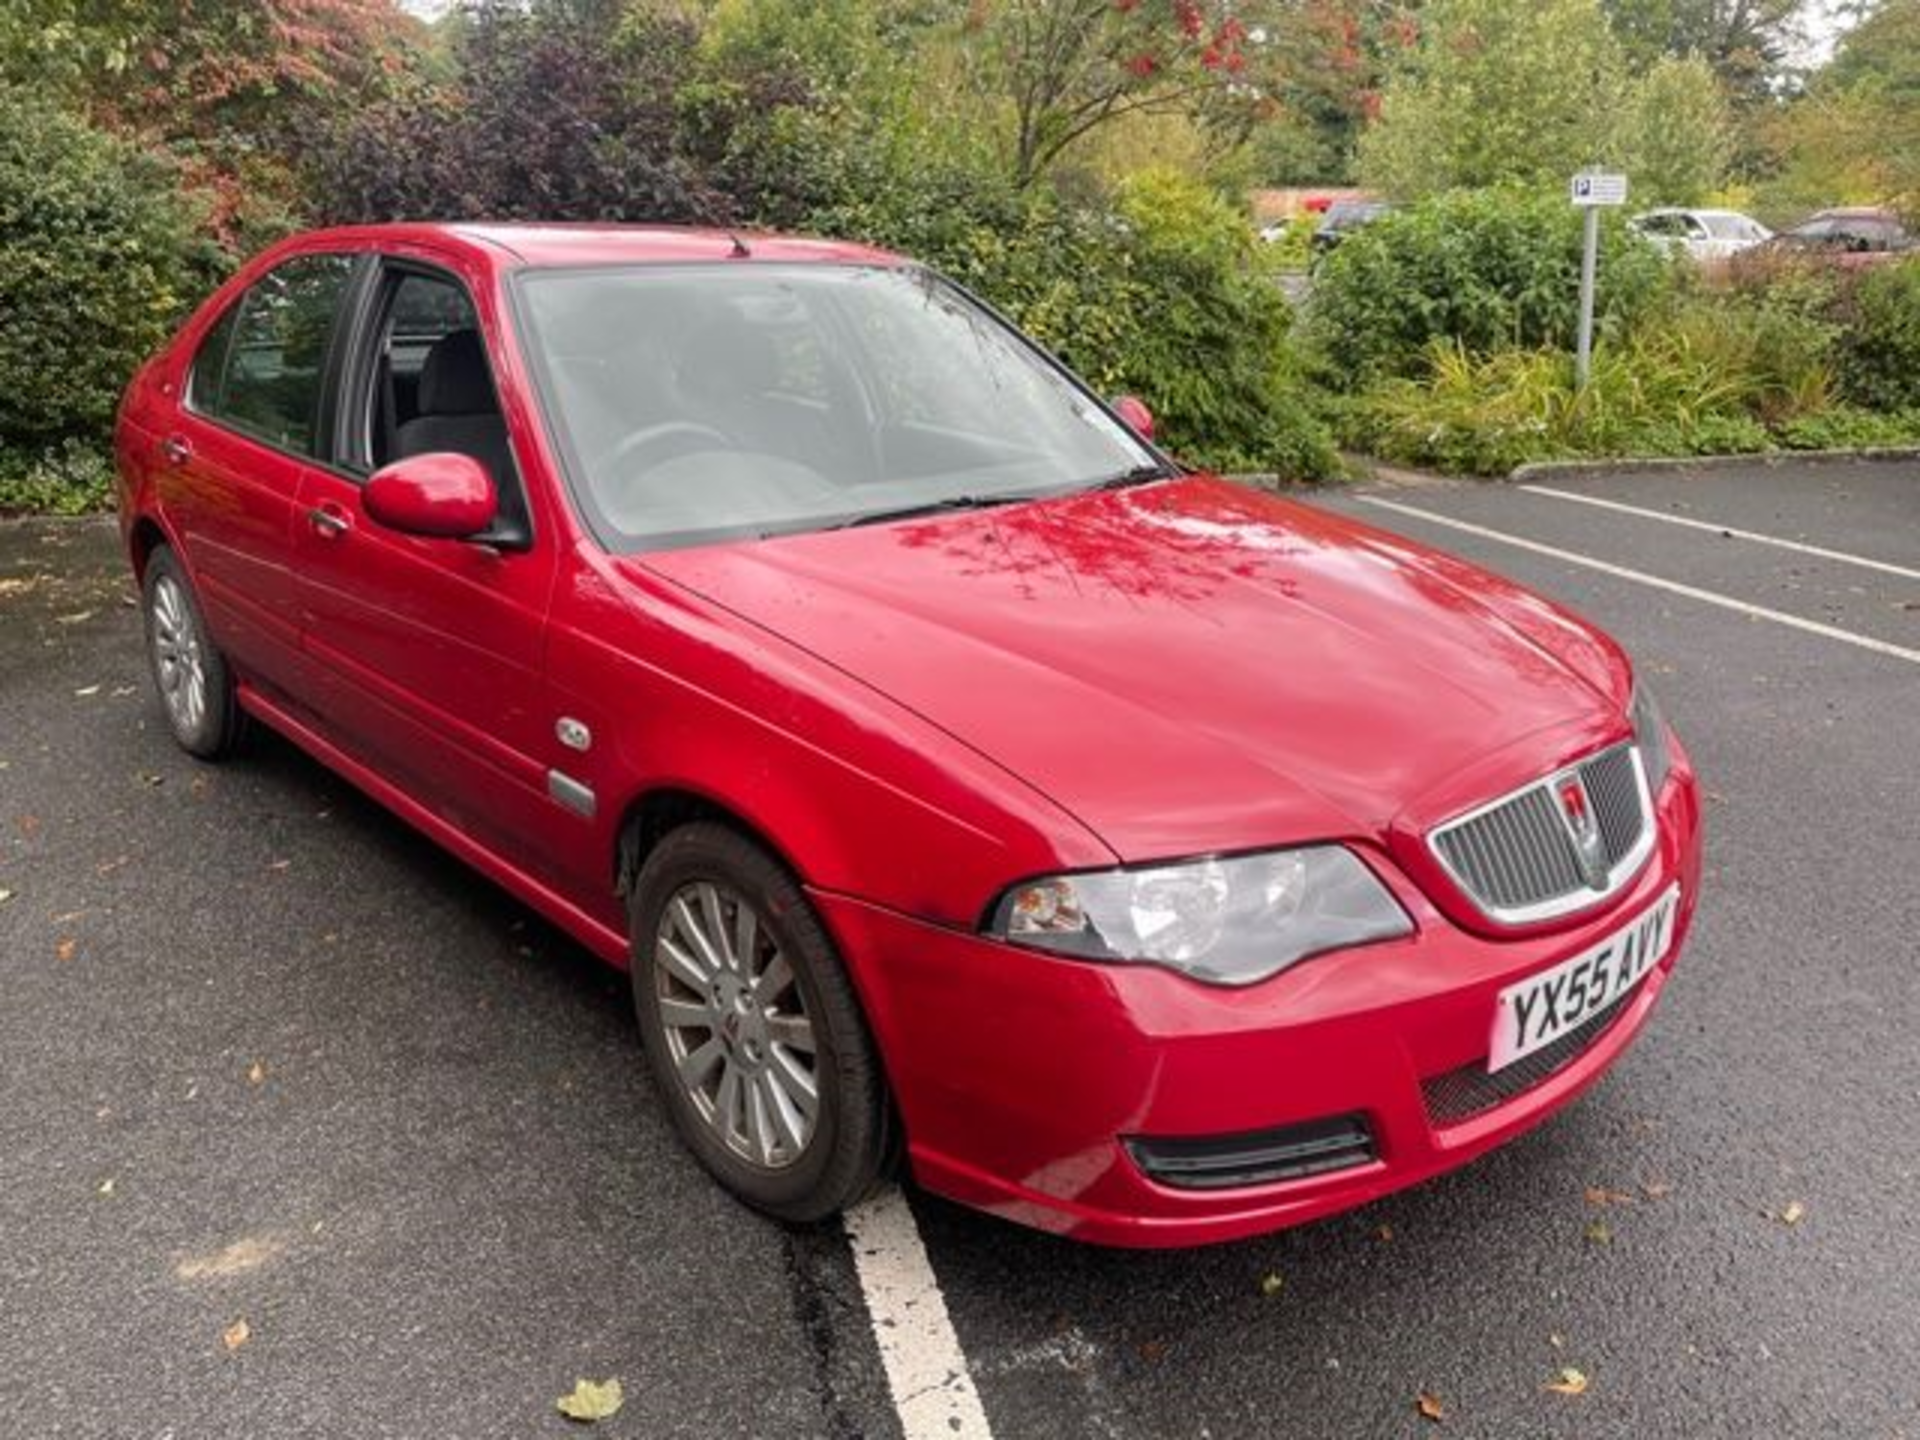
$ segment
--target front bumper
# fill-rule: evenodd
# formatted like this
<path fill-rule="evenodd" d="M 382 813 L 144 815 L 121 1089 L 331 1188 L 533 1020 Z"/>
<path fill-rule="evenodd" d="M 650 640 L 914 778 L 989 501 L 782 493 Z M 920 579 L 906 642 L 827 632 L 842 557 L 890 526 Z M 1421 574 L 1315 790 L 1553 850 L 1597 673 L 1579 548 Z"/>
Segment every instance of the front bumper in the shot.
<path fill-rule="evenodd" d="M 1241 990 L 1214 989 L 1156 967 L 1103 965 L 1058 959 L 919 921 L 842 896 L 813 896 L 853 970 L 905 1124 L 914 1176 L 925 1188 L 1010 1219 L 1093 1243 L 1171 1247 L 1228 1240 L 1331 1215 L 1458 1166 L 1528 1129 L 1590 1086 L 1631 1043 L 1657 1002 L 1693 920 L 1701 864 L 1698 786 L 1680 758 L 1659 800 L 1660 843 L 1637 881 L 1602 914 L 1551 934 L 1495 942 L 1459 929 L 1384 861 L 1374 862 L 1417 923 L 1411 938 L 1312 959 L 1266 983 Z M 1525 1090 L 1457 1122 L 1437 1118 L 1428 1088 L 1484 1064 L 1497 990 L 1593 945 L 1637 916 L 1677 880 L 1682 898 L 1673 941 L 1662 961 L 1562 1068 Z M 1363 1115 L 1373 1134 L 1374 1158 L 1353 1168 L 1276 1183 L 1197 1191 L 1151 1181 L 1127 1152 L 1122 1137 L 1209 1137 L 1345 1116 Z"/>

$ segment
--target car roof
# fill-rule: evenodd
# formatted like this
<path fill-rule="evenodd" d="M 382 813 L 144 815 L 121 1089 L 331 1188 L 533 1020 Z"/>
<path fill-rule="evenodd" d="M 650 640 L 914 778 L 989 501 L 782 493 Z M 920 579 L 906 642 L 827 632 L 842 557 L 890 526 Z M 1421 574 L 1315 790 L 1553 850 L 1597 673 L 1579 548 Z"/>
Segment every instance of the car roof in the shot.
<path fill-rule="evenodd" d="M 721 228 L 654 225 L 499 222 L 425 223 L 407 222 L 310 231 L 295 238 L 300 248 L 325 245 L 444 244 L 490 252 L 496 260 L 532 267 L 741 260 L 765 262 L 899 266 L 908 262 L 896 254 L 856 243 Z"/>

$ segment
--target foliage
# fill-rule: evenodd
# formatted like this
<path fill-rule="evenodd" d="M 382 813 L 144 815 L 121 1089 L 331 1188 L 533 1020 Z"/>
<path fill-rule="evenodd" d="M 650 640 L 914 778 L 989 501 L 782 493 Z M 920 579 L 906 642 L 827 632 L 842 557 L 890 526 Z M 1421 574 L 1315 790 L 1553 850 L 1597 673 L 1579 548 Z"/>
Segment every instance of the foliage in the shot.
<path fill-rule="evenodd" d="M 1844 332 L 1807 305 L 1811 292 L 1776 298 L 1759 291 L 1744 294 L 1680 296 L 1645 316 L 1634 332 L 1596 352 L 1590 385 L 1576 391 L 1570 358 L 1561 350 L 1511 348 L 1476 357 L 1456 344 L 1435 342 L 1425 374 L 1386 382 L 1358 400 L 1350 412 L 1349 434 L 1392 458 L 1473 474 L 1499 474 L 1528 461 L 1558 458 L 1711 454 L 1912 443 L 1919 409 L 1900 414 L 1874 412 L 1837 402 L 1832 359 Z"/>
<path fill-rule="evenodd" d="M 10 0 L 0 21 L 0 77 L 83 111 L 104 128 L 165 152 L 204 208 L 215 238 L 232 251 L 245 252 L 291 225 L 299 196 L 286 144 L 312 117 L 359 102 L 379 88 L 417 42 L 419 28 L 389 0 L 122 0 Z"/>
<path fill-rule="evenodd" d="M 1684 58 L 1666 56 L 1657 60 L 1632 89 L 1623 124 L 1622 150 L 1632 167 L 1631 182 L 1636 205 L 1700 205 L 1724 182 L 1734 155 L 1736 133 L 1721 84 L 1706 61 L 1691 54 Z"/>
<path fill-rule="evenodd" d="M 1772 135 L 1779 158 L 1779 170 L 1767 187 L 1774 206 L 1788 214 L 1832 203 L 1877 203 L 1893 205 L 1920 220 L 1920 0 L 1883 0 L 1841 39 L 1831 64 L 1810 84 L 1806 96 L 1778 113 Z"/>
<path fill-rule="evenodd" d="M 1841 387 L 1849 398 L 1869 408 L 1887 411 L 1920 409 L 1920 260 L 1910 260 L 1864 272 L 1842 297 L 1838 310 L 1843 319 L 1838 346 L 1838 364 Z"/>
<path fill-rule="evenodd" d="M 1310 315 L 1310 335 L 1336 387 L 1355 388 L 1383 376 L 1418 374 L 1434 340 L 1452 340 L 1468 355 L 1481 355 L 1505 347 L 1570 346 L 1577 322 L 1581 232 L 1579 216 L 1562 199 L 1493 191 L 1453 193 L 1397 211 L 1357 231 L 1326 257 L 1317 280 Z M 1669 282 L 1670 266 L 1661 256 L 1610 222 L 1604 232 L 1597 323 L 1601 336 L 1615 335 L 1659 297 Z"/>
<path fill-rule="evenodd" d="M 1045 174 L 1067 149 L 1100 128 L 1132 113 L 1179 112 L 1201 115 L 1214 124 L 1244 132 L 1266 97 L 1264 70 L 1273 47 L 1248 43 L 1253 30 L 1264 34 L 1273 6 L 1254 0 L 1003 0 L 969 7 L 964 25 L 978 32 L 967 48 L 976 86 L 1001 99 L 1011 120 L 1010 166 L 1014 184 L 1023 189 Z"/>
<path fill-rule="evenodd" d="M 1596 0 L 1546 0 L 1522 5 L 1508 0 L 1434 0 L 1422 10 L 1419 42 L 1405 53 L 1384 91 L 1379 122 L 1360 137 L 1359 170 L 1364 184 L 1402 199 L 1459 188 L 1514 183 L 1561 188 L 1567 176 L 1591 161 L 1617 159 L 1614 136 L 1627 89 L 1623 58 Z"/>
<path fill-rule="evenodd" d="M 1727 92 L 1744 108 L 1767 103 L 1788 78 L 1809 6 L 1808 0 L 1638 0 L 1604 0 L 1609 22 L 1637 70 L 1651 65 L 1662 57 L 1697 58 L 1707 65 Z"/>
<path fill-rule="evenodd" d="M 170 175 L 132 148 L 39 99 L 0 86 L 0 315 L 5 315 L 6 343 L 0 347 L 0 447 L 36 454 L 71 437 L 100 437 L 134 366 L 154 348 L 206 282 L 209 256 L 195 240 L 196 218 L 179 202 Z"/>
<path fill-rule="evenodd" d="M 1633 68 L 1596 0 L 1544 0 L 1537 5 L 1501 0 L 1435 0 L 1423 10 L 1419 43 L 1405 52 L 1385 89 L 1379 122 L 1361 137 L 1358 168 L 1366 185 L 1405 200 L 1452 189 L 1511 184 L 1558 192 L 1571 174 L 1596 162 L 1624 168 L 1633 176 L 1637 197 L 1652 203 L 1693 203 L 1723 182 L 1734 150 L 1734 134 L 1720 82 L 1706 62 L 1696 57 L 1667 57 Z"/>
<path fill-rule="evenodd" d="M 107 509 L 113 494 L 113 467 L 104 447 L 97 442 L 70 439 L 40 452 L 22 452 L 0 445 L 0 516 L 14 513 L 76 515 Z"/>
<path fill-rule="evenodd" d="M 452 79 L 417 73 L 381 103 L 340 113 L 309 135 L 302 148 L 318 218 L 332 222 L 398 219 L 495 219 L 709 221 L 727 218 L 731 206 L 679 143 L 677 99 L 682 76 L 693 65 L 699 34 L 692 22 L 648 14 L 616 34 L 614 7 L 550 2 L 526 7 L 494 0 L 467 13 L 454 41 Z"/>

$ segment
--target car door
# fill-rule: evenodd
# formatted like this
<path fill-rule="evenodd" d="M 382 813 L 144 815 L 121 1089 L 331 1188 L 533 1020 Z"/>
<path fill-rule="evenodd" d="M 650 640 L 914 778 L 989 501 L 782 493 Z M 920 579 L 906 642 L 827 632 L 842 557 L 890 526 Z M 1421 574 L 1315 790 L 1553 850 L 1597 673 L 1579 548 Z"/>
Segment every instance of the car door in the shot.
<path fill-rule="evenodd" d="M 574 821 L 548 797 L 545 755 L 553 743 L 543 698 L 543 642 L 556 559 L 527 506 L 503 423 L 493 431 L 470 410 L 459 416 L 433 415 L 428 385 L 468 407 L 493 398 L 490 374 L 435 377 L 434 356 L 452 347 L 484 357 L 484 327 L 467 281 L 431 266 L 382 257 L 367 275 L 346 343 L 338 354 L 341 394 L 332 463 L 312 468 L 303 481 L 295 530 L 296 586 L 304 648 L 320 673 L 329 731 L 338 742 L 452 826 L 525 869 L 550 874 L 554 831 Z M 471 540 L 420 537 L 386 529 L 370 517 L 362 501 L 366 481 L 377 465 L 400 457 L 400 438 L 421 436 L 411 451 L 452 449 L 475 455 L 494 472 L 502 518 L 489 535 Z"/>
<path fill-rule="evenodd" d="M 348 253 L 300 254 L 273 267 L 242 291 L 199 341 L 171 426 L 153 440 L 159 453 L 155 482 L 160 508 L 180 541 L 214 640 L 248 682 L 306 703 L 312 696 L 311 676 L 303 664 L 290 552 L 300 486 L 328 419 L 325 377 L 358 260 Z"/>

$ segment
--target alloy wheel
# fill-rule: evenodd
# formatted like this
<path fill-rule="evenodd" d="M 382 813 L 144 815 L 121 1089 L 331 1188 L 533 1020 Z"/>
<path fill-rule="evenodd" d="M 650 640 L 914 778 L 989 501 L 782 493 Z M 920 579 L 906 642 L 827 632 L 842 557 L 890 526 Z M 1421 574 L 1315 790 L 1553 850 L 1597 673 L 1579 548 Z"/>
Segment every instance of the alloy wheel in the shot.
<path fill-rule="evenodd" d="M 804 1156 L 820 1118 L 819 1059 L 813 1023 L 790 961 L 750 900 L 728 885 L 702 880 L 682 886 L 668 900 L 656 930 L 653 966 L 659 1017 L 668 1057 L 698 1116 L 731 1153 L 762 1170 L 785 1170 Z"/>
<path fill-rule="evenodd" d="M 151 640 L 156 678 L 170 720 L 176 733 L 184 738 L 197 733 L 206 714 L 208 703 L 205 652 L 199 629 L 181 586 L 171 575 L 162 575 L 153 586 L 151 604 Z"/>

